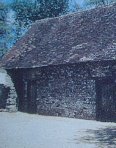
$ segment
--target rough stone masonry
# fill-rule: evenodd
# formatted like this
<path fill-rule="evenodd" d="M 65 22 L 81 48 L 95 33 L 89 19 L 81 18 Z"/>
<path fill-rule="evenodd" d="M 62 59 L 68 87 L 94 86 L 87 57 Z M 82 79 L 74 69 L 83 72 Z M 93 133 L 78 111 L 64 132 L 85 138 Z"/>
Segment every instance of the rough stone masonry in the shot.
<path fill-rule="evenodd" d="M 6 111 L 13 112 L 17 111 L 17 106 L 16 104 L 17 96 L 14 85 L 10 77 L 7 73 L 6 70 L 2 69 L 0 69 L 0 111 Z"/>

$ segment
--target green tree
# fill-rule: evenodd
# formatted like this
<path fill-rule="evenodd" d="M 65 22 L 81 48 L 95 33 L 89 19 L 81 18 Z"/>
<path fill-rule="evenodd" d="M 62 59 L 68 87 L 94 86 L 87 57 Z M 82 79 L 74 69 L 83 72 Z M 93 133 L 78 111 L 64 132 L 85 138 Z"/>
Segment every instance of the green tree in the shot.
<path fill-rule="evenodd" d="M 37 0 L 37 1 L 39 5 L 39 15 L 40 19 L 43 18 L 52 17 L 56 17 L 62 14 L 65 14 L 67 12 L 68 4 L 68 0 Z"/>
<path fill-rule="evenodd" d="M 22 35 L 21 30 L 23 29 L 27 30 L 27 29 L 31 24 L 37 20 L 38 20 L 50 17 L 55 17 L 66 13 L 68 8 L 68 0 L 32 0 L 34 1 L 30 0 L 14 0 L 12 4 L 11 3 L 11 7 L 15 13 L 15 17 L 17 29 L 16 30 L 17 38 L 18 38 Z"/>
<path fill-rule="evenodd" d="M 26 23 L 28 22 L 46 18 L 49 17 L 55 17 L 60 15 L 66 13 L 68 6 L 68 0 L 32 0 L 34 1 L 30 0 L 14 0 L 12 4 L 12 8 L 16 13 L 16 19 L 22 21 Z"/>
<path fill-rule="evenodd" d="M 108 5 L 114 2 L 116 2 L 116 0 L 85 0 L 86 5 L 92 6 L 96 6 L 94 7 L 99 6 Z"/>
<path fill-rule="evenodd" d="M 6 23 L 7 13 L 7 8 L 1 1 L 0 3 L 0 58 L 6 53 L 7 49 L 6 41 L 7 27 Z"/>

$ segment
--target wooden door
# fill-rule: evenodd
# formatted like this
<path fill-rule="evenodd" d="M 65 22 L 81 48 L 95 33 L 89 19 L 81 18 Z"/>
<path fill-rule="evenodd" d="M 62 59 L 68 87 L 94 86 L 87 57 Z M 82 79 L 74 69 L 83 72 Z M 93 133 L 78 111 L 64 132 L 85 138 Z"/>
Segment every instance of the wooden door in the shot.
<path fill-rule="evenodd" d="M 97 119 L 101 121 L 116 121 L 116 85 L 114 80 L 110 79 L 103 79 L 105 80 L 101 80 L 97 81 L 97 98 L 96 103 L 97 103 L 96 107 L 97 106 L 96 110 L 97 114 Z"/>

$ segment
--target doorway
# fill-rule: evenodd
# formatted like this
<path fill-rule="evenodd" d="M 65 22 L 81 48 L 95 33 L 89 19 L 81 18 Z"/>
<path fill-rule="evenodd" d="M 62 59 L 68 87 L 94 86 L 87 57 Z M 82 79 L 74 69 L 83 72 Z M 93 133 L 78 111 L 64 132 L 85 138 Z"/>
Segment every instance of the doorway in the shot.
<path fill-rule="evenodd" d="M 37 95 L 37 88 L 36 81 L 32 80 L 34 81 L 29 81 L 27 87 L 27 112 L 30 113 L 36 113 L 37 107 L 36 103 Z"/>
<path fill-rule="evenodd" d="M 96 97 L 97 95 L 96 102 L 96 116 L 97 120 L 102 121 L 116 121 L 116 84 L 114 79 L 108 78 L 107 79 L 97 80 L 96 83 Z"/>

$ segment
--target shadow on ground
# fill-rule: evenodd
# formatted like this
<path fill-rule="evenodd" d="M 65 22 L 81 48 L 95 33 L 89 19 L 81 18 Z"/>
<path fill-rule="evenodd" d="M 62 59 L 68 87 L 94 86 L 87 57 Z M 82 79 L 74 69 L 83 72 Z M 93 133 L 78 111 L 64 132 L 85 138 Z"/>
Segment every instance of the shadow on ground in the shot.
<path fill-rule="evenodd" d="M 116 148 L 116 127 L 111 127 L 113 128 L 107 127 L 106 128 L 94 130 L 90 130 L 90 129 L 83 132 L 84 136 L 82 134 L 81 138 L 77 139 L 75 138 L 77 144 L 82 143 L 91 144 L 95 144 L 97 147 L 102 148 Z"/>

